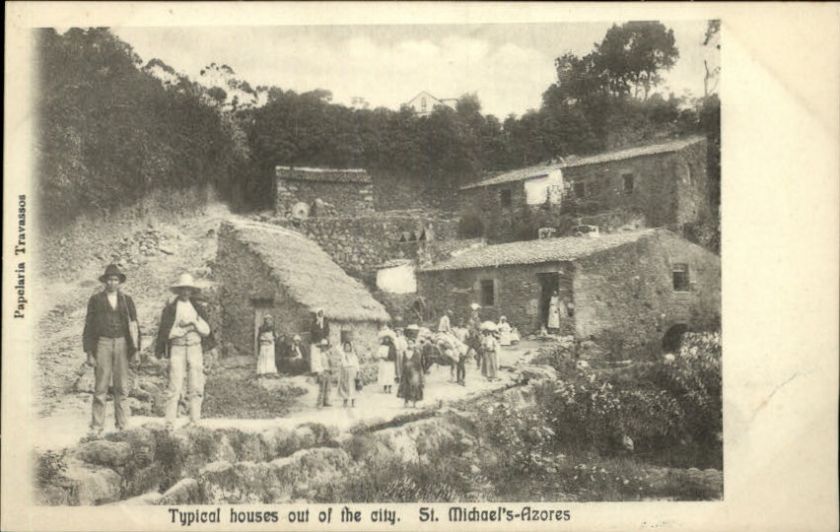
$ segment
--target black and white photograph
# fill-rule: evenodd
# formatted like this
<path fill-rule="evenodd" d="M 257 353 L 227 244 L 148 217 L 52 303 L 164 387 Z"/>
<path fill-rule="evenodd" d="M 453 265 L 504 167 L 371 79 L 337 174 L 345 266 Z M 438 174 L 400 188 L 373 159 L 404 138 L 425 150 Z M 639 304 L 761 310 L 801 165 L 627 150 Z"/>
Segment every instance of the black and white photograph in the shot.
<path fill-rule="evenodd" d="M 4 307 L 28 323 L 28 370 L 3 377 L 27 381 L 31 443 L 17 455 L 31 471 L 32 508 L 150 508 L 150 527 L 281 526 L 356 523 L 389 528 L 408 521 L 446 529 L 474 522 L 490 527 L 573 526 L 586 503 L 723 503 L 730 495 L 728 442 L 744 442 L 723 420 L 755 417 L 787 383 L 777 383 L 754 412 L 733 409 L 724 382 L 724 359 L 742 366 L 743 343 L 724 348 L 728 319 L 723 286 L 729 267 L 726 207 L 749 211 L 749 200 L 721 194 L 729 181 L 748 179 L 725 164 L 722 121 L 729 67 L 720 59 L 730 42 L 723 19 L 712 16 L 653 17 L 627 9 L 618 16 L 543 22 L 261 23 L 242 25 L 145 24 L 40 25 L 25 30 L 32 46 L 30 192 L 5 194 L 3 204 L 18 211 L 3 284 L 17 290 Z M 650 518 L 645 527 L 667 528 L 675 523 Z"/>

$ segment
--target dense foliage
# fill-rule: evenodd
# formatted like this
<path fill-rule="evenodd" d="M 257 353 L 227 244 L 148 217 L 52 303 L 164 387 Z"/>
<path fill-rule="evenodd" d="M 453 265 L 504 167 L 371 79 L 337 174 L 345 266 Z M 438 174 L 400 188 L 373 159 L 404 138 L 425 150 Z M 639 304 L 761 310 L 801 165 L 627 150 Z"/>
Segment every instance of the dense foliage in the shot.
<path fill-rule="evenodd" d="M 612 27 L 590 53 L 582 57 L 567 53 L 556 59 L 557 81 L 546 89 L 540 108 L 502 118 L 483 114 L 478 96 L 466 93 L 453 108 L 437 107 L 429 116 L 418 116 L 409 109 L 353 109 L 331 102 L 331 92 L 320 89 L 300 94 L 277 87 L 252 87 L 226 65 L 209 64 L 196 84 L 154 57 L 144 65 L 130 47 L 105 29 L 72 29 L 60 35 L 50 28 L 39 32 L 40 62 L 40 190 L 50 221 L 66 220 L 83 211 L 102 210 L 134 202 L 150 190 L 212 183 L 239 208 L 254 209 L 270 206 L 272 169 L 277 164 L 367 168 L 377 179 L 406 178 L 430 185 L 457 184 L 496 172 L 571 154 L 581 154 L 701 131 L 711 138 L 710 162 L 713 202 L 719 196 L 719 102 L 713 94 L 697 100 L 656 93 L 662 72 L 672 67 L 679 56 L 672 31 L 659 22 L 632 22 Z"/>
<path fill-rule="evenodd" d="M 39 191 L 43 204 L 50 207 L 42 210 L 48 221 L 54 223 L 68 220 L 81 212 L 93 212 L 134 203 L 153 189 L 183 187 L 211 183 L 224 190 L 237 162 L 233 138 L 220 113 L 202 100 L 203 89 L 184 79 L 178 85 L 167 88 L 141 68 L 141 61 L 128 45 L 104 28 L 89 29 L 71 29 L 61 36 L 52 29 L 39 30 L 40 89 L 37 95 L 39 113 Z"/>
<path fill-rule="evenodd" d="M 519 402 L 512 397 L 471 404 L 469 417 L 460 417 L 471 438 L 456 439 L 417 461 L 405 462 L 397 458 L 383 459 L 377 449 L 381 443 L 368 433 L 357 433 L 347 448 L 357 465 L 358 473 L 318 494 L 319 502 L 350 501 L 436 502 L 441 501 L 636 500 L 667 497 L 682 500 L 701 500 L 721 497 L 718 472 L 699 469 L 722 470 L 720 340 L 718 333 L 689 333 L 679 354 L 659 361 L 628 367 L 614 367 L 610 364 L 593 367 L 578 363 L 566 348 L 551 348 L 541 358 L 556 368 L 560 379 L 535 384 L 533 401 Z"/>

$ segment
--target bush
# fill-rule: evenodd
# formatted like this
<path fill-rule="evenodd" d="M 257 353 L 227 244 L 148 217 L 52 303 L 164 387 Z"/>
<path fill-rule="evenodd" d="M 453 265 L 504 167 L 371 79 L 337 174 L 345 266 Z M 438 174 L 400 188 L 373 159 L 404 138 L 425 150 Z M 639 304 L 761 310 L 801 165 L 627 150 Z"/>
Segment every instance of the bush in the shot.
<path fill-rule="evenodd" d="M 594 450 L 603 455 L 615 455 L 629 450 L 628 437 L 632 442 L 633 452 L 672 464 L 722 467 L 721 431 L 722 427 L 722 408 L 720 358 L 720 338 L 718 333 L 687 333 L 684 338 L 682 350 L 673 360 L 661 360 L 649 363 L 641 362 L 626 367 L 594 370 L 580 367 L 575 360 L 570 347 L 558 346 L 544 351 L 536 358 L 555 367 L 562 380 L 536 387 L 537 403 L 542 411 L 539 415 L 566 449 L 579 451 Z"/>
<path fill-rule="evenodd" d="M 36 475 L 38 485 L 42 487 L 53 484 L 58 480 L 64 477 L 67 470 L 66 457 L 66 449 L 60 452 L 49 450 L 37 456 Z"/>

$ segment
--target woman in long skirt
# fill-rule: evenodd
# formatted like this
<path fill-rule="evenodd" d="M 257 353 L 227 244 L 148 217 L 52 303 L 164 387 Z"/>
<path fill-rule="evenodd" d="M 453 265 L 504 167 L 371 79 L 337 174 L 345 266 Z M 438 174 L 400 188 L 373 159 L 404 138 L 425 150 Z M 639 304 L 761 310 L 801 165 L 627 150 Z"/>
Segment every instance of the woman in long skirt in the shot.
<path fill-rule="evenodd" d="M 416 403 L 423 400 L 424 382 L 424 371 L 422 363 L 421 347 L 416 345 L 413 349 L 409 348 L 403 358 L 401 376 L 401 380 L 397 396 L 403 399 L 406 407 L 410 401 L 416 408 Z"/>
<path fill-rule="evenodd" d="M 501 346 L 510 346 L 512 342 L 511 333 L 511 327 L 507 320 L 506 316 L 501 316 L 498 324 L 497 329 L 499 336 L 499 342 Z"/>
<path fill-rule="evenodd" d="M 258 376 L 263 375 L 276 374 L 277 372 L 275 361 L 275 343 L 277 339 L 272 316 L 266 315 L 258 331 L 258 340 L 259 350 L 257 360 L 257 367 L 256 371 Z"/>
<path fill-rule="evenodd" d="M 482 344 L 486 366 L 486 378 L 491 381 L 496 380 L 498 367 L 498 350 L 499 348 L 497 339 L 495 337 L 495 331 L 491 329 L 484 329 L 484 338 Z"/>
<path fill-rule="evenodd" d="M 341 370 L 339 382 L 339 394 L 343 400 L 343 406 L 347 407 L 349 399 L 351 407 L 355 407 L 355 398 L 357 394 L 355 383 L 356 378 L 359 368 L 359 361 L 351 342 L 345 342 L 342 347 L 341 360 Z"/>
<path fill-rule="evenodd" d="M 378 352 L 378 381 L 383 387 L 384 393 L 391 393 L 393 384 L 395 383 L 397 351 L 393 336 L 387 335 L 381 338 Z"/>

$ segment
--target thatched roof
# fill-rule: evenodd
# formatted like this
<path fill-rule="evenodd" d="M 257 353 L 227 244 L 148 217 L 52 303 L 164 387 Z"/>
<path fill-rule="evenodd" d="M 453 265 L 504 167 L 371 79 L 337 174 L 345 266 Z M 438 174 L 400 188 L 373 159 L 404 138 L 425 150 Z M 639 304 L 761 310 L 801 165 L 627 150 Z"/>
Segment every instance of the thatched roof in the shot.
<path fill-rule="evenodd" d="M 549 262 L 570 261 L 636 241 L 644 237 L 655 234 L 656 229 L 646 229 L 638 231 L 606 234 L 597 237 L 570 237 L 516 242 L 482 247 L 472 250 L 422 269 L 423 272 L 493 267 L 511 265 L 534 264 Z"/>
<path fill-rule="evenodd" d="M 582 166 L 611 162 L 639 157 L 679 151 L 706 139 L 702 136 L 692 136 L 686 138 L 655 144 L 604 152 L 589 156 L 568 158 L 563 162 L 536 165 L 507 172 L 479 182 L 463 186 L 460 190 L 466 190 L 474 188 L 497 185 L 547 176 L 552 171 Z"/>
<path fill-rule="evenodd" d="M 361 283 L 349 276 L 313 241 L 295 231 L 271 224 L 240 219 L 225 223 L 222 232 L 230 231 L 233 237 L 246 246 L 270 269 L 272 277 L 285 288 L 291 297 L 311 311 L 322 308 L 328 318 L 344 321 L 389 321 L 390 317 L 383 306 L 375 300 Z"/>
<path fill-rule="evenodd" d="M 275 166 L 275 173 L 276 177 L 289 180 L 329 182 L 350 183 L 371 183 L 372 179 L 365 169 L 352 168 L 345 169 L 331 168 L 300 167 L 286 166 Z"/>

